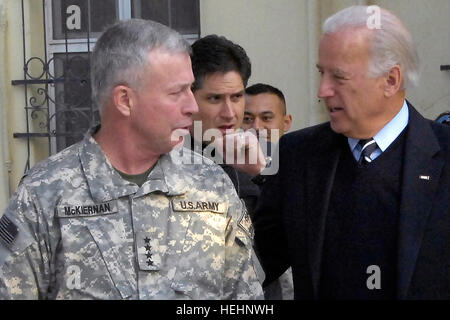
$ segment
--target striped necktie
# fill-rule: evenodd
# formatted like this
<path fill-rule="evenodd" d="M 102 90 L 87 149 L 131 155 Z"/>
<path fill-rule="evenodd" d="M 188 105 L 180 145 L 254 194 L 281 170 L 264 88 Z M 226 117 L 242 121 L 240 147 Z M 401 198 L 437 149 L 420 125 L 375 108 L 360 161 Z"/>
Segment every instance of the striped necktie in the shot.
<path fill-rule="evenodd" d="M 361 150 L 361 154 L 360 158 L 358 162 L 359 164 L 364 166 L 373 161 L 370 157 L 370 156 L 375 150 L 378 146 L 373 138 L 369 138 L 371 139 L 364 139 L 359 141 L 358 144 L 361 145 L 362 149 Z"/>

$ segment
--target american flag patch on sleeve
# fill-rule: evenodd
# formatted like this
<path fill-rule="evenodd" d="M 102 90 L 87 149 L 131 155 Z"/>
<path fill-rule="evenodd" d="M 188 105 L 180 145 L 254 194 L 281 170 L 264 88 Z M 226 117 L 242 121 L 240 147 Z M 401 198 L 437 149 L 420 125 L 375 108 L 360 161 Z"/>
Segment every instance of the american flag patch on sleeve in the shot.
<path fill-rule="evenodd" d="M 17 227 L 7 216 L 3 215 L 0 220 L 0 238 L 5 244 L 10 245 L 13 243 L 17 236 L 19 231 Z"/>

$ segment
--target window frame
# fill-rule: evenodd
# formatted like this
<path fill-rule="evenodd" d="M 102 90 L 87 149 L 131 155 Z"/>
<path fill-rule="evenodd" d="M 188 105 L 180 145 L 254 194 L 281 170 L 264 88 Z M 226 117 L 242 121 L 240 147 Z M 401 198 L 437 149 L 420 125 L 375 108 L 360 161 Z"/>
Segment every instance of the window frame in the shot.
<path fill-rule="evenodd" d="M 53 0 L 46 0 L 44 5 L 46 18 L 45 21 L 45 48 L 48 61 L 54 61 L 55 56 L 56 54 L 73 53 L 87 53 L 91 52 L 95 45 L 99 33 L 93 33 L 94 37 L 89 34 L 89 38 L 63 39 L 53 39 Z M 116 5 L 118 20 L 126 20 L 132 18 L 132 0 L 116 0 Z M 200 37 L 200 4 L 199 6 L 199 22 L 198 20 L 199 27 L 198 34 L 183 34 L 183 37 L 191 44 Z M 58 152 L 57 143 L 57 137 L 52 135 L 50 138 L 50 154 L 54 154 Z M 56 96 L 56 89 L 55 85 L 50 85 L 48 88 L 48 95 L 54 100 Z M 49 127 L 51 132 L 57 128 L 56 119 L 56 115 L 50 119 Z M 49 115 L 55 115 L 57 110 L 54 102 L 49 101 Z M 53 62 L 48 67 L 50 74 L 55 75 L 55 67 Z"/>

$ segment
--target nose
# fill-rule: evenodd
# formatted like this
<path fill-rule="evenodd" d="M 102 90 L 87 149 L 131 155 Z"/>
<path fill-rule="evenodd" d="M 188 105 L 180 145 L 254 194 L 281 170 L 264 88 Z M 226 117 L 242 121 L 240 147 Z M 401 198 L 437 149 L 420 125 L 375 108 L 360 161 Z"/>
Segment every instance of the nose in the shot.
<path fill-rule="evenodd" d="M 197 113 L 199 110 L 198 105 L 192 91 L 189 89 L 187 94 L 186 101 L 184 105 L 183 111 L 185 114 L 192 115 L 193 113 Z"/>
<path fill-rule="evenodd" d="M 263 128 L 261 120 L 260 121 L 259 117 L 255 117 L 254 122 L 253 120 L 252 128 L 254 128 L 256 130 L 262 129 Z"/>
<path fill-rule="evenodd" d="M 334 90 L 332 82 L 327 75 L 323 75 L 320 81 L 318 92 L 317 96 L 320 98 L 326 98 L 330 97 L 334 95 Z"/>
<path fill-rule="evenodd" d="M 235 117 L 235 112 L 233 104 L 231 100 L 227 97 L 224 102 L 222 106 L 220 116 L 227 119 L 230 119 Z"/>

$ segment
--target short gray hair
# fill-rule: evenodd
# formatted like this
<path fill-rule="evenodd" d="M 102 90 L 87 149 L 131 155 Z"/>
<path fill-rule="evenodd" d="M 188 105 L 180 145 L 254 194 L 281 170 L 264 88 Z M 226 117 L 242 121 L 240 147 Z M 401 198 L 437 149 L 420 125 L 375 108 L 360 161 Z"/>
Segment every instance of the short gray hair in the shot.
<path fill-rule="evenodd" d="M 191 49 L 189 43 L 178 33 L 168 27 L 154 21 L 138 19 L 131 19 L 129 20 L 121 21 L 108 28 L 100 37 L 97 41 L 91 57 L 91 76 L 92 96 L 99 109 L 101 115 L 107 98 L 111 94 L 111 90 L 117 85 L 122 84 L 129 86 L 134 89 L 138 89 L 142 81 L 142 77 L 148 70 L 148 55 L 151 50 L 162 48 L 173 53 L 184 53 L 191 54 Z"/>
<path fill-rule="evenodd" d="M 399 65 L 402 69 L 404 76 L 404 81 L 402 85 L 402 89 L 418 86 L 420 74 L 420 67 L 418 55 L 411 35 L 399 18 L 387 10 L 381 8 L 380 15 L 380 28 L 368 29 L 372 33 L 370 37 L 371 45 L 371 57 L 368 68 L 370 77 L 378 77 L 386 73 L 395 65 Z M 322 28 L 324 34 L 332 34 L 347 28 L 354 28 L 367 27 L 369 16 L 368 6 L 353 6 L 342 10 L 327 19 L 324 23 Z"/>

